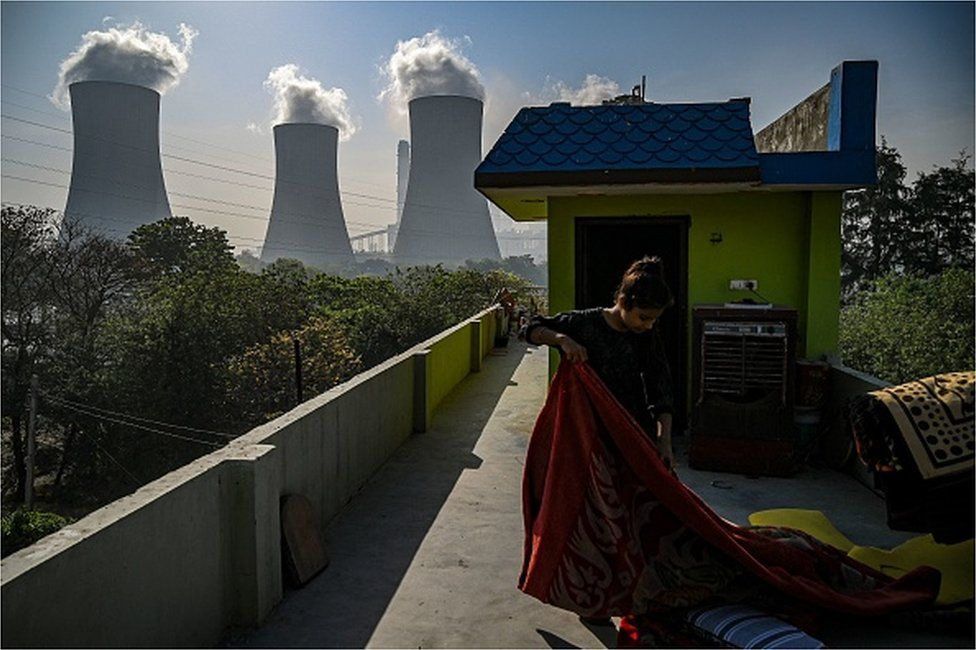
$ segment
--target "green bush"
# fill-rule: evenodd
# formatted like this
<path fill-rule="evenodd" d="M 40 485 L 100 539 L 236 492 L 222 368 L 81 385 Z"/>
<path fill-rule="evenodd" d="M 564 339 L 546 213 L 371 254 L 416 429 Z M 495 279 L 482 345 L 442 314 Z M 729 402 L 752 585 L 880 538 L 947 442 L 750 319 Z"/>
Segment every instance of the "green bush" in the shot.
<path fill-rule="evenodd" d="M 853 302 L 842 310 L 840 318 L 840 353 L 844 364 L 897 384 L 940 373 L 973 369 L 974 364 L 974 273 L 970 270 L 954 268 L 932 277 L 888 275 L 854 296 Z"/>
<path fill-rule="evenodd" d="M 38 511 L 18 510 L 2 517 L 0 521 L 0 529 L 2 529 L 2 555 L 6 556 L 29 545 L 69 524 L 70 520 L 55 513 Z"/>

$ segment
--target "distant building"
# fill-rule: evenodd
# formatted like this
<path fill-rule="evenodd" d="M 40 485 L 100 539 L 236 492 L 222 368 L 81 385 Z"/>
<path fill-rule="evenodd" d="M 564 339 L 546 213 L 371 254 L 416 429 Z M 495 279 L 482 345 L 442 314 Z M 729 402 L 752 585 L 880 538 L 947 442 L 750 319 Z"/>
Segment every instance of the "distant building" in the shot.
<path fill-rule="evenodd" d="M 545 224 L 530 224 L 516 223 L 513 227 L 496 231 L 496 236 L 502 258 L 517 256 L 531 255 L 536 265 L 545 262 L 547 258 L 547 240 Z"/>

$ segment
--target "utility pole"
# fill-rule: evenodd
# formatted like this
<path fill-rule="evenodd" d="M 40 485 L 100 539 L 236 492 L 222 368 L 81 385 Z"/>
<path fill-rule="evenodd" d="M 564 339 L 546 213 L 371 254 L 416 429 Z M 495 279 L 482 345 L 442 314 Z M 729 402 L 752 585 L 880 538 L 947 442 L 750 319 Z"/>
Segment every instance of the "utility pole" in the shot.
<path fill-rule="evenodd" d="M 293 337 L 295 365 L 295 379 L 297 400 L 295 405 L 301 404 L 303 395 L 302 384 L 301 352 L 299 339 L 297 337 Z"/>
<path fill-rule="evenodd" d="M 34 498 L 33 488 L 34 472 L 36 425 L 37 402 L 38 386 L 38 378 L 36 374 L 32 374 L 30 381 L 30 400 L 27 447 L 26 471 L 25 504 L 27 510 L 32 510 Z"/>

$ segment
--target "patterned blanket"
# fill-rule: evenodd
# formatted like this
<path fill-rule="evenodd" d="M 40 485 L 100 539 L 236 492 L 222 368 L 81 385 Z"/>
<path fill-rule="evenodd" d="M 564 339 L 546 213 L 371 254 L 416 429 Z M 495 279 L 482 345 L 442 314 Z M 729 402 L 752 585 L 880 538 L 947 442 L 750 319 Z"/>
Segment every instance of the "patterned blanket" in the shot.
<path fill-rule="evenodd" d="M 923 479 L 930 479 L 974 468 L 974 383 L 974 372 L 955 372 L 937 375 L 868 393 L 883 403 L 890 413 Z"/>
<path fill-rule="evenodd" d="M 528 449 L 523 485 L 523 509 L 526 537 L 520 589 L 544 602 L 587 616 L 622 616 L 697 605 L 750 577 L 776 593 L 821 609 L 861 615 L 876 615 L 930 605 L 938 592 L 940 576 L 936 570 L 923 566 L 896 580 L 858 562 L 800 531 L 774 527 L 741 528 L 721 518 L 664 466 L 654 446 L 586 364 L 561 364 L 534 430 Z"/>

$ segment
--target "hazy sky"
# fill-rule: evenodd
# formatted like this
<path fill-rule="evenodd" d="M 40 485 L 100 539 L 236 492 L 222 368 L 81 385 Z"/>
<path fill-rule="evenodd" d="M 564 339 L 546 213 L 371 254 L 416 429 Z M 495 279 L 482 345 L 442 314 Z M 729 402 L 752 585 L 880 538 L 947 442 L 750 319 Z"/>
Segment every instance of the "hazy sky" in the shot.
<path fill-rule="evenodd" d="M 181 22 L 198 31 L 177 84 L 169 88 L 161 102 L 162 151 L 228 168 L 221 170 L 163 158 L 164 172 L 174 213 L 226 229 L 237 246 L 255 248 L 263 239 L 272 196 L 273 147 L 270 125 L 277 109 L 267 78 L 272 70 L 293 63 L 305 77 L 320 81 L 325 92 L 342 89 L 351 135 L 339 144 L 339 171 L 345 214 L 352 235 L 395 221 L 396 140 L 408 137 L 407 120 L 379 96 L 388 83 L 381 71 L 400 42 L 438 30 L 476 67 L 486 96 L 484 145 L 486 152 L 521 105 L 547 102 L 582 86 L 588 74 L 617 83 L 625 93 L 646 74 L 649 101 L 718 101 L 750 95 L 754 130 L 758 130 L 828 81 L 831 69 L 844 60 L 879 60 L 878 132 L 900 151 L 911 175 L 949 162 L 961 149 L 974 150 L 974 3 L 526 3 L 234 3 L 230 2 L 112 3 L 2 2 L 2 114 L 70 130 L 70 115 L 52 102 L 61 63 L 80 46 L 84 33 L 139 21 L 149 31 L 166 34 L 179 45 Z M 64 208 L 71 161 L 71 135 L 6 118 L 2 122 L 2 201 Z M 176 192 L 231 203 L 235 206 L 176 196 Z M 180 171 L 207 175 L 230 183 L 184 175 Z"/>

